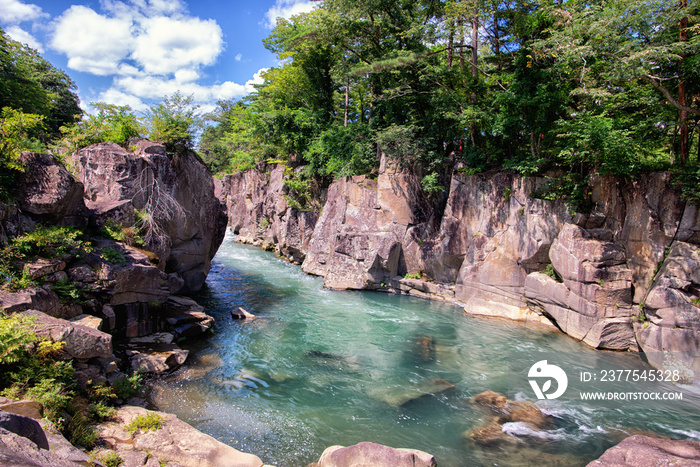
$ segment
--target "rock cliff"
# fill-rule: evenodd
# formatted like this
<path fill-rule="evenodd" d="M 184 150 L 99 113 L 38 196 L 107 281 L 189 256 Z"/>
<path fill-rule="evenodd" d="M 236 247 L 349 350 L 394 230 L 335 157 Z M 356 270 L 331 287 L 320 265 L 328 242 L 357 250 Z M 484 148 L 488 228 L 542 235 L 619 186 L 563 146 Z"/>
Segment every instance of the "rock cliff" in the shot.
<path fill-rule="evenodd" d="M 167 272 L 177 273 L 184 281 L 181 294 L 199 290 L 202 286 L 210 269 L 211 261 L 223 239 L 226 225 L 226 213 L 215 194 L 214 183 L 210 172 L 195 152 L 187 151 L 167 154 L 164 146 L 145 140 L 131 141 L 129 151 L 113 143 L 103 143 L 84 148 L 71 157 L 79 179 L 85 187 L 85 197 L 89 206 L 95 211 L 116 210 L 125 203 L 131 202 L 134 209 L 144 211 L 149 244 L 160 258 L 159 267 Z"/>
<path fill-rule="evenodd" d="M 572 213 L 563 201 L 546 201 L 535 196 L 544 189 L 545 180 L 506 173 L 468 175 L 454 171 L 443 207 L 422 193 L 418 179 L 383 159 L 377 180 L 363 176 L 338 179 L 318 198 L 323 207 L 319 214 L 295 211 L 288 205 L 283 181 L 284 167 L 264 167 L 225 177 L 220 194 L 227 206 L 231 225 L 239 240 L 263 246 L 298 264 L 308 273 L 323 276 L 326 287 L 341 289 L 367 289 L 403 293 L 462 304 L 467 313 L 538 322 L 555 327 L 595 348 L 643 351 L 650 362 L 660 368 L 700 369 L 700 265 L 697 258 L 700 241 L 700 219 L 696 206 L 684 203 L 667 173 L 646 174 L 634 182 L 596 176 L 591 178 L 590 213 Z"/>

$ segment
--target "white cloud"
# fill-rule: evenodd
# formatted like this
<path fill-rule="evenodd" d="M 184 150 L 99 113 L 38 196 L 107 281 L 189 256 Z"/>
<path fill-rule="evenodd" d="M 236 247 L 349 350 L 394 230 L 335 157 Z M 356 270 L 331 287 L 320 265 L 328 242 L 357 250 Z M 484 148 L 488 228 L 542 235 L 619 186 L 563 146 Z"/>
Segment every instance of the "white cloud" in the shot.
<path fill-rule="evenodd" d="M 129 106 L 136 111 L 144 111 L 148 109 L 148 106 L 139 98 L 133 95 L 122 92 L 114 88 L 110 88 L 99 95 L 98 101 L 121 106 Z"/>
<path fill-rule="evenodd" d="M 34 4 L 26 4 L 16 0 L 0 0 L 0 17 L 3 24 L 16 24 L 25 21 L 35 20 L 46 15 L 40 7 Z"/>
<path fill-rule="evenodd" d="M 236 99 L 255 91 L 254 85 L 263 82 L 260 71 L 244 84 L 228 81 L 204 85 L 201 80 L 206 77 L 203 69 L 215 62 L 224 49 L 223 32 L 215 20 L 190 17 L 182 0 L 100 0 L 98 10 L 80 5 L 72 6 L 53 22 L 51 47 L 67 56 L 69 68 L 97 75 L 112 77 L 112 85 L 106 90 L 94 92 L 91 99 L 118 105 L 128 105 L 139 111 L 147 109 L 149 102 L 179 92 L 184 95 L 192 95 L 198 104 L 211 107 L 218 100 Z M 235 60 L 240 61 L 243 54 L 237 54 Z"/>
<path fill-rule="evenodd" d="M 144 20 L 140 26 L 140 33 L 135 40 L 135 47 L 132 56 L 143 68 L 147 73 L 156 74 L 167 74 L 172 73 L 182 68 L 196 66 L 212 64 L 220 53 L 223 46 L 222 30 L 214 20 L 201 20 L 197 18 L 175 19 L 161 16 Z"/>
<path fill-rule="evenodd" d="M 295 15 L 312 11 L 315 7 L 314 2 L 309 0 L 276 0 L 275 4 L 266 12 L 267 27 L 272 28 L 276 25 L 277 18 L 283 18 L 288 19 Z"/>
<path fill-rule="evenodd" d="M 127 56 L 133 48 L 132 30 L 133 22 L 127 18 L 112 18 L 101 15 L 87 7 L 79 5 L 73 5 L 57 19 L 53 37 L 50 45 L 54 49 L 67 55 L 69 68 L 98 75 L 107 75 L 119 73 L 121 63 Z"/>
<path fill-rule="evenodd" d="M 15 25 L 7 27 L 5 31 L 13 40 L 23 43 L 34 49 L 36 49 L 39 53 L 43 53 L 44 51 L 42 44 L 33 36 L 31 34 L 20 27 Z"/>

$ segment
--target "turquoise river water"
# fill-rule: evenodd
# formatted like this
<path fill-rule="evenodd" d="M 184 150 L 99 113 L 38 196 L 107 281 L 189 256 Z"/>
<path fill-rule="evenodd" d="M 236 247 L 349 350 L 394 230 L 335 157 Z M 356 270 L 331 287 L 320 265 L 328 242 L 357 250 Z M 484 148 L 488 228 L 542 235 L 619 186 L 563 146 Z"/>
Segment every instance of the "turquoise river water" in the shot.
<path fill-rule="evenodd" d="M 688 388 L 669 383 L 599 381 L 605 369 L 649 371 L 637 355 L 595 351 L 557 331 L 496 319 L 468 316 L 458 306 L 403 296 L 369 292 L 342 292 L 323 289 L 320 278 L 305 275 L 300 269 L 256 248 L 237 244 L 229 233 L 215 258 L 205 290 L 195 297 L 217 321 L 214 336 L 191 347 L 190 365 L 162 382 L 153 393 L 160 410 L 173 413 L 195 427 L 236 448 L 259 456 L 264 462 L 282 467 L 306 466 L 331 445 L 348 445 L 367 440 L 395 447 L 410 447 L 434 454 L 440 467 L 471 466 L 584 465 L 630 433 L 650 432 L 681 439 L 700 439 L 700 398 Z M 537 399 L 526 379 L 530 366 L 545 359 L 562 367 L 570 379 L 565 397 L 536 403 L 555 419 L 552 428 L 536 432 L 520 423 L 507 423 L 502 428 L 515 442 L 487 448 L 476 445 L 464 434 L 489 422 L 491 416 L 468 400 L 484 390 L 497 390 L 512 399 Z M 594 402 L 581 400 L 578 392 L 583 391 L 681 391 L 683 401 L 654 401 Z M 437 379 L 450 382 L 455 389 L 411 400 Z M 228 312 L 239 305 L 260 317 L 254 321 L 236 322 Z M 588 372 L 598 380 L 582 381 L 581 372 Z"/>

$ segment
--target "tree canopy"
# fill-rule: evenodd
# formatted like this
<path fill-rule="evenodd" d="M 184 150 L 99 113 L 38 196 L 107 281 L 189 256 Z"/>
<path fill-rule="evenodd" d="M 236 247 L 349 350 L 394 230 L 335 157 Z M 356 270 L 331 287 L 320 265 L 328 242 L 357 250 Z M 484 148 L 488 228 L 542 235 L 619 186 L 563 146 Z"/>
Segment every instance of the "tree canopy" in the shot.
<path fill-rule="evenodd" d="M 307 166 L 309 174 L 329 180 L 335 177 L 376 171 L 380 152 L 393 154 L 424 176 L 424 187 L 438 191 L 446 168 L 459 163 L 464 171 L 476 172 L 497 168 L 513 169 L 525 174 L 563 171 L 575 178 L 594 172 L 632 177 L 643 171 L 697 162 L 700 113 L 700 37 L 697 2 L 657 0 L 582 1 L 574 0 L 372 0 L 368 1 L 324 0 L 315 11 L 279 21 L 264 45 L 279 57 L 281 65 L 264 73 L 265 83 L 241 103 L 221 102 L 216 125 L 205 130 L 202 142 L 214 171 L 235 171 L 269 158 Z"/>

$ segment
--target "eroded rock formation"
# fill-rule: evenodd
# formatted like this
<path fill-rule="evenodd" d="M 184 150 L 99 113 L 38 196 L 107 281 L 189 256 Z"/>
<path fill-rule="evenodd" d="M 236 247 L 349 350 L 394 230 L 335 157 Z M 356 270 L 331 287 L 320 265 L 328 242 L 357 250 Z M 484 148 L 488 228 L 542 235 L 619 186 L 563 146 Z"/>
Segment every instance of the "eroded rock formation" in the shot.
<path fill-rule="evenodd" d="M 326 287 L 341 289 L 368 289 L 404 293 L 462 304 L 465 312 L 548 324 L 593 347 L 614 350 L 642 350 L 656 367 L 668 369 L 670 364 L 694 371 L 700 370 L 700 312 L 697 249 L 700 244 L 700 219 L 696 206 L 684 203 L 667 173 L 646 174 L 634 182 L 596 176 L 591 178 L 590 213 L 572 213 L 564 202 L 539 199 L 535 194 L 544 188 L 545 180 L 502 173 L 467 175 L 454 171 L 444 207 L 432 202 L 422 193 L 418 179 L 383 160 L 377 180 L 361 176 L 336 180 L 317 200 L 323 207 L 316 223 L 312 213 L 301 213 L 289 207 L 283 182 L 284 166 L 258 168 L 225 178 L 220 194 L 227 204 L 232 228 L 242 241 L 276 249 L 283 256 L 302 265 L 304 272 L 322 276 Z"/>
<path fill-rule="evenodd" d="M 167 272 L 176 272 L 184 281 L 180 293 L 186 293 L 198 290 L 202 287 L 210 268 L 211 260 L 223 239 L 226 223 L 225 207 L 221 205 L 215 194 L 214 182 L 208 169 L 193 151 L 184 151 L 168 155 L 164 146 L 145 140 L 137 140 L 130 143 L 131 152 L 113 143 L 102 143 L 85 148 L 71 156 L 79 178 L 85 186 L 85 194 L 88 204 L 98 217 L 106 211 L 112 211 L 115 218 L 128 222 L 128 214 L 122 214 L 123 204 L 129 200 L 135 209 L 144 210 L 151 223 L 151 245 L 160 258 L 159 267 Z"/>

